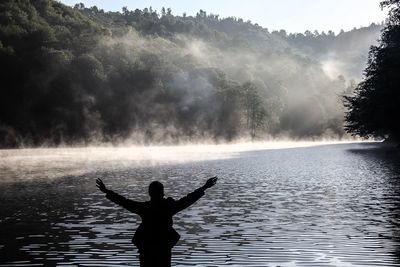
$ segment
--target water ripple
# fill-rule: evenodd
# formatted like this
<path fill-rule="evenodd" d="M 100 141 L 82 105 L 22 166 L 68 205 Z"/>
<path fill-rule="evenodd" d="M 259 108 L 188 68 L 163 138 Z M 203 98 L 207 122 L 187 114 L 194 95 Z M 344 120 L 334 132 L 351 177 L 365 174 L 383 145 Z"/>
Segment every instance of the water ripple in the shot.
<path fill-rule="evenodd" d="M 220 178 L 217 186 L 213 188 L 196 204 L 175 217 L 175 225 L 182 238 L 173 251 L 173 266 L 280 266 L 284 267 L 303 266 L 341 266 L 345 267 L 364 266 L 400 266 L 400 233 L 399 229 L 400 199 L 399 167 L 392 162 L 362 151 L 368 151 L 368 146 L 353 144 L 304 148 L 244 152 L 229 158 L 145 167 L 114 163 L 113 169 L 101 169 L 81 175 L 72 175 L 55 179 L 38 179 L 21 183 L 0 183 L 1 199 L 0 266 L 138 266 L 137 251 L 129 241 L 139 223 L 139 218 L 110 203 L 94 186 L 95 178 L 100 177 L 117 192 L 138 200 L 146 200 L 147 184 L 156 179 L 165 183 L 166 193 L 176 198 L 201 185 L 206 177 L 217 174 Z"/>

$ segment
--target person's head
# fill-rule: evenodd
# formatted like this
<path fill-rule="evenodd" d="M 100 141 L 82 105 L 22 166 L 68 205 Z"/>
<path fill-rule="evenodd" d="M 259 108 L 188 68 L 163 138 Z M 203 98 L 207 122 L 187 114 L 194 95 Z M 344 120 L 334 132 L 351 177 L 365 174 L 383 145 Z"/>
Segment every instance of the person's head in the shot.
<path fill-rule="evenodd" d="M 152 182 L 151 182 L 148 189 L 150 197 L 154 200 L 158 199 L 162 199 L 164 196 L 164 187 L 162 183 L 158 181 L 154 181 Z"/>

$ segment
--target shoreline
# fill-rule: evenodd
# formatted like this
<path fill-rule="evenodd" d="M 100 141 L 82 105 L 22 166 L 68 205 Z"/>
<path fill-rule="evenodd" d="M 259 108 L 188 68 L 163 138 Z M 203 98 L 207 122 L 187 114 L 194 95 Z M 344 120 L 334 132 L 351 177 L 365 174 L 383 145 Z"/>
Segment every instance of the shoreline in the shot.
<path fill-rule="evenodd" d="M 204 142 L 183 143 L 177 144 L 154 144 L 132 143 L 125 143 L 123 142 L 118 144 L 106 143 L 83 145 L 75 144 L 77 145 L 41 146 L 25 146 L 14 148 L 0 148 L 0 153 L 4 151 L 42 150 L 65 149 L 75 150 L 92 149 L 126 149 L 137 148 L 141 149 L 150 148 L 188 148 L 211 147 L 218 147 L 220 148 L 229 147 L 242 149 L 247 146 L 248 147 L 256 148 L 256 150 L 265 149 L 278 149 L 295 148 L 308 147 L 322 145 L 350 144 L 353 143 L 364 143 L 368 144 L 375 143 L 379 143 L 396 146 L 396 144 L 392 143 L 389 144 L 379 140 L 362 140 L 358 139 L 340 140 L 319 140 L 315 141 L 303 140 L 289 140 L 283 139 L 281 140 L 251 141 L 242 141 L 222 143 Z M 251 150 L 242 150 L 246 152 Z"/>

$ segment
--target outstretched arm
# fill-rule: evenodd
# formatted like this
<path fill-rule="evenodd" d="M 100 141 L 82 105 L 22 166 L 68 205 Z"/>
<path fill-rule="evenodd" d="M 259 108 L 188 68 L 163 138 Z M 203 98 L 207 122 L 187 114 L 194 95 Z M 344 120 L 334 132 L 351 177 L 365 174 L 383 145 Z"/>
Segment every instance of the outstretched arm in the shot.
<path fill-rule="evenodd" d="M 105 193 L 106 193 L 107 200 L 108 199 L 117 204 L 134 213 L 139 214 L 143 203 L 131 200 L 128 199 L 116 193 L 111 190 L 107 189 L 105 185 L 102 180 L 98 178 L 97 180 L 96 178 L 96 185 L 99 189 L 101 191 Z"/>
<path fill-rule="evenodd" d="M 211 177 L 213 178 L 209 178 L 203 186 L 197 189 L 191 193 L 175 202 L 174 211 L 174 213 L 177 213 L 190 206 L 203 196 L 206 189 L 210 188 L 216 184 L 218 178 L 216 177 Z"/>

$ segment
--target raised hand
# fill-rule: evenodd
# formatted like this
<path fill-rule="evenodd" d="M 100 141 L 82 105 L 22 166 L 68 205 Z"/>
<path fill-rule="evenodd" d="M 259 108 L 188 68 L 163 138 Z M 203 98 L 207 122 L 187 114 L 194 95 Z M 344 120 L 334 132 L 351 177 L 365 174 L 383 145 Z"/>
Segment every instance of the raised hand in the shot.
<path fill-rule="evenodd" d="M 216 176 L 215 177 L 209 178 L 206 182 L 204 186 L 205 190 L 206 189 L 210 188 L 215 185 L 218 179 Z"/>
<path fill-rule="evenodd" d="M 96 178 L 96 185 L 99 189 L 100 190 L 105 193 L 109 192 L 108 191 L 108 190 L 102 180 L 98 178 L 97 180 Z"/>

